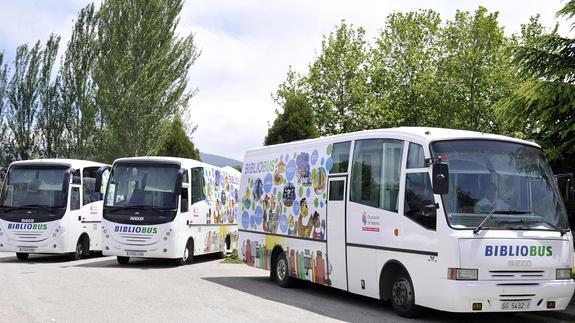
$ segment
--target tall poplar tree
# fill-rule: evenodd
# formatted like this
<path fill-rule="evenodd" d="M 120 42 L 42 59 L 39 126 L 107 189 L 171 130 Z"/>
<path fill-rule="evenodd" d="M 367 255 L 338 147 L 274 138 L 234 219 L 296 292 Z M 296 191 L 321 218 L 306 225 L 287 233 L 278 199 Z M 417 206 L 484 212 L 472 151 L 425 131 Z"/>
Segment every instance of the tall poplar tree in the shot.
<path fill-rule="evenodd" d="M 143 155 L 149 152 L 160 132 L 162 123 L 187 106 L 193 92 L 188 89 L 188 71 L 198 56 L 192 33 L 182 38 L 177 36 L 175 31 L 179 21 L 178 17 L 183 5 L 183 0 L 134 1 L 124 0 L 106 0 L 99 10 L 97 27 L 99 51 L 98 62 L 94 80 L 97 89 L 96 104 L 101 108 L 105 133 L 106 146 L 103 150 L 104 158 L 109 161 L 121 156 Z"/>

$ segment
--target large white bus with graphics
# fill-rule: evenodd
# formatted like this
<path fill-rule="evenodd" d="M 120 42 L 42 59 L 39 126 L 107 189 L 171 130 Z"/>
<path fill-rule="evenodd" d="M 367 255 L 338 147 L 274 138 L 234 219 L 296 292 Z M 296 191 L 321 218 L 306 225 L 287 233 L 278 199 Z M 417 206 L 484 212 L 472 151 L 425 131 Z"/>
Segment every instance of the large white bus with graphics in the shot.
<path fill-rule="evenodd" d="M 109 173 L 109 166 L 91 161 L 64 159 L 40 159 L 14 162 L 9 166 L 5 179 L 0 200 L 0 251 L 16 252 L 17 259 L 24 260 L 31 254 L 70 254 L 70 258 L 74 260 L 87 255 L 92 251 L 101 251 L 101 230 L 102 188 Z"/>
<path fill-rule="evenodd" d="M 105 198 L 103 213 L 103 254 L 116 256 L 119 264 L 127 264 L 131 257 L 146 258 L 163 258 L 174 259 L 177 264 L 183 265 L 191 263 L 195 255 L 214 253 L 223 255 L 225 251 L 235 247 L 238 238 L 236 218 L 238 211 L 237 204 L 240 172 L 230 167 L 220 168 L 191 159 L 164 157 L 132 157 L 118 159 L 114 162 Z"/>
<path fill-rule="evenodd" d="M 422 307 L 454 312 L 536 311 L 566 309 L 574 290 L 571 269 L 573 262 L 573 245 L 564 207 L 551 169 L 541 148 L 534 143 L 497 135 L 435 128 L 398 128 L 365 131 L 271 146 L 248 151 L 245 156 L 240 187 L 239 251 L 248 265 L 270 270 L 270 278 L 287 287 L 296 278 L 391 302 L 392 307 L 402 316 L 415 316 Z"/>

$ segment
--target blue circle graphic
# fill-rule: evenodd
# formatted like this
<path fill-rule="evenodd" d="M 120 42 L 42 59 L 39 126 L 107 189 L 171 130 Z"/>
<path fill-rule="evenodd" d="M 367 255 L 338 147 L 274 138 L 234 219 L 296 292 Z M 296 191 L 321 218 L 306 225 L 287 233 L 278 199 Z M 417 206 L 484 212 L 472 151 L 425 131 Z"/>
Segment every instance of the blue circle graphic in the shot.
<path fill-rule="evenodd" d="M 254 218 L 255 222 L 257 225 L 261 225 L 262 224 L 263 212 L 262 207 L 258 205 L 255 210 L 254 213 Z"/>
<path fill-rule="evenodd" d="M 295 200 L 293 206 L 293 210 L 295 215 L 298 215 L 300 211 L 300 202 L 299 200 Z"/>
<path fill-rule="evenodd" d="M 287 218 L 285 214 L 282 214 L 279 219 L 280 229 L 283 232 L 281 233 L 285 233 L 287 231 L 288 227 L 288 222 Z"/>
<path fill-rule="evenodd" d="M 286 177 L 288 180 L 292 180 L 295 175 L 296 169 L 296 165 L 295 160 L 292 159 L 287 162 L 286 169 Z"/>
<path fill-rule="evenodd" d="M 309 198 L 311 194 L 311 189 L 309 186 L 306 191 L 306 195 L 308 199 Z"/>
<path fill-rule="evenodd" d="M 253 215 L 249 217 L 250 228 L 251 227 L 252 229 L 255 225 L 255 223 L 254 216 Z"/>
<path fill-rule="evenodd" d="M 322 201 L 320 201 L 320 208 L 323 208 L 324 206 L 324 202 Z"/>
<path fill-rule="evenodd" d="M 249 213 L 246 211 L 244 211 L 242 215 L 241 223 L 243 228 L 246 229 L 249 227 L 250 221 Z"/>
<path fill-rule="evenodd" d="M 330 156 L 326 161 L 326 163 L 325 167 L 327 172 L 330 172 L 333 166 L 333 160 Z"/>
<path fill-rule="evenodd" d="M 269 173 L 265 176 L 263 186 L 265 192 L 268 193 L 270 192 L 273 185 L 273 178 L 271 173 Z"/>
<path fill-rule="evenodd" d="M 315 165 L 318 160 L 319 155 L 317 150 L 314 150 L 311 155 L 311 160 L 310 158 L 311 165 Z"/>

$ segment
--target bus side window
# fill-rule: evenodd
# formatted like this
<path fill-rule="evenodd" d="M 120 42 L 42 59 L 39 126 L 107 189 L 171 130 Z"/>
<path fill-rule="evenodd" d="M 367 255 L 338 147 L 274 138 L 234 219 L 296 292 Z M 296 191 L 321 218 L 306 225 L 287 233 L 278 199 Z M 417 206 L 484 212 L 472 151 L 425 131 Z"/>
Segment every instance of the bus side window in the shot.
<path fill-rule="evenodd" d="M 379 208 L 393 212 L 398 212 L 398 205 L 399 183 L 401 168 L 402 147 L 403 143 L 399 140 L 370 139 L 356 140 L 353 158 L 353 164 L 351 178 L 351 201 L 373 207 Z"/>
<path fill-rule="evenodd" d="M 183 178 L 182 182 L 188 184 L 189 184 L 189 170 L 187 169 L 184 170 Z"/>
<path fill-rule="evenodd" d="M 331 174 L 340 173 L 347 173 L 348 171 L 349 157 L 351 142 L 347 141 L 349 142 L 345 142 L 337 143 L 333 144 L 332 155 L 333 165 L 330 171 Z"/>
<path fill-rule="evenodd" d="M 404 211 L 404 215 L 426 228 L 432 230 L 436 230 L 436 209 L 434 205 L 434 197 L 429 175 L 426 171 L 425 173 L 410 173 L 406 174 L 405 202 Z"/>
<path fill-rule="evenodd" d="M 425 166 L 425 160 L 423 148 L 420 144 L 410 143 L 409 145 L 407 161 L 407 168 L 424 168 Z"/>
<path fill-rule="evenodd" d="M 87 167 L 83 169 L 82 183 L 83 197 L 82 205 L 84 205 L 101 200 L 102 198 L 101 194 L 96 192 L 96 180 L 97 174 L 99 167 Z"/>
<path fill-rule="evenodd" d="M 189 208 L 189 192 L 188 187 L 182 187 L 181 192 L 181 200 L 180 211 L 181 213 L 188 212 Z"/>
<path fill-rule="evenodd" d="M 204 186 L 204 176 L 203 167 L 191 168 L 191 182 L 192 180 L 191 187 L 192 199 L 191 197 L 192 204 L 205 199 Z"/>
<path fill-rule="evenodd" d="M 70 210 L 76 210 L 80 209 L 80 188 L 75 186 L 71 188 L 70 205 Z"/>

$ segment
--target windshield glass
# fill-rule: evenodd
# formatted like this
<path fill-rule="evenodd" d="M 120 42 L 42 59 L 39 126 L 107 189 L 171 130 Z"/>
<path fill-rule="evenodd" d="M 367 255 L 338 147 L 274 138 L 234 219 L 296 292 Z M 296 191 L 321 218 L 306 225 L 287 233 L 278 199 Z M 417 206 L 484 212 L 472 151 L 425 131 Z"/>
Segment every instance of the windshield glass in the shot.
<path fill-rule="evenodd" d="M 175 191 L 179 168 L 177 165 L 163 164 L 149 164 L 139 163 L 137 164 L 117 164 L 113 167 L 105 199 L 105 206 L 112 207 L 152 207 L 162 209 L 176 209 L 176 203 Z"/>
<path fill-rule="evenodd" d="M 53 208 L 65 208 L 67 196 L 65 181 L 67 167 L 64 166 L 60 167 L 18 166 L 16 167 L 11 167 L 7 175 L 5 184 L 2 192 L 1 207 L 14 207 L 41 206 Z"/>
<path fill-rule="evenodd" d="M 494 214 L 481 226 L 485 228 L 506 229 L 541 229 L 552 230 L 556 227 L 568 229 L 565 209 L 559 198 L 557 186 L 550 168 L 542 150 L 536 147 L 509 142 L 488 140 L 456 140 L 452 141 L 440 141 L 432 144 L 433 155 L 447 159 L 449 167 L 449 193 L 443 196 L 449 224 L 455 228 L 476 228 L 490 212 Z"/>

